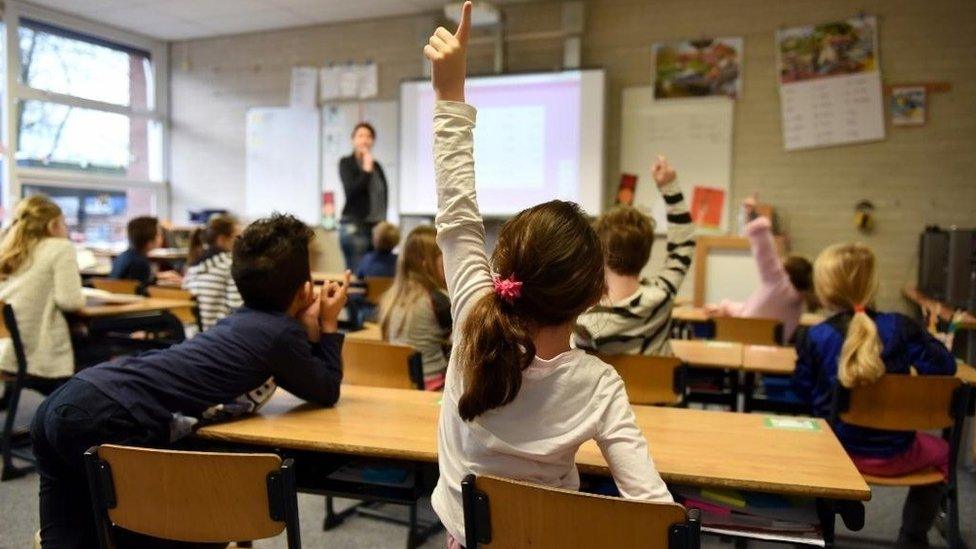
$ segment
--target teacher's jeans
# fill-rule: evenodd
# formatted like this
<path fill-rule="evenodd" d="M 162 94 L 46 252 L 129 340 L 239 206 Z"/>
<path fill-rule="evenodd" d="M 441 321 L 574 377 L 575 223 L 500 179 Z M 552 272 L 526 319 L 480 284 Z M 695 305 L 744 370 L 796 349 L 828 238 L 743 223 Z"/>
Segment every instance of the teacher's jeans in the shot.
<path fill-rule="evenodd" d="M 373 249 L 372 242 L 372 230 L 376 223 L 366 222 L 348 222 L 344 221 L 340 223 L 340 246 L 345 259 L 347 269 L 355 272 L 361 259 L 365 254 Z"/>

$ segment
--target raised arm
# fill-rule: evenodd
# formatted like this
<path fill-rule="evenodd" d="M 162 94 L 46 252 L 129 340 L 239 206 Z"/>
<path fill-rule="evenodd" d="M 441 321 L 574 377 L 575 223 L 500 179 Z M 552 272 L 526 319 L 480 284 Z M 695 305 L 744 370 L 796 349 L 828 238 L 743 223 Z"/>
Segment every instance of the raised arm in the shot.
<path fill-rule="evenodd" d="M 456 33 L 452 34 L 441 26 L 437 29 L 424 49 L 425 56 L 432 62 L 432 77 L 437 100 L 434 112 L 434 154 L 438 207 L 435 223 L 438 232 L 437 240 L 443 256 L 446 279 L 455 322 L 460 323 L 465 308 L 491 287 L 491 277 L 489 264 L 485 249 L 485 230 L 477 205 L 473 151 L 473 131 L 477 110 L 464 103 L 464 86 L 466 66 L 466 54 L 471 8 L 470 2 L 466 2 L 462 9 L 462 18 Z"/>
<path fill-rule="evenodd" d="M 659 156 L 652 169 L 652 176 L 659 188 L 665 202 L 668 226 L 667 233 L 667 258 L 662 268 L 652 282 L 663 288 L 672 296 L 676 295 L 690 266 L 695 246 L 695 228 L 679 185 L 676 181 L 676 172 L 668 163 L 666 158 Z"/>
<path fill-rule="evenodd" d="M 767 284 L 775 283 L 788 276 L 778 255 L 772 233 L 772 225 L 769 219 L 760 215 L 746 225 L 746 234 L 749 240 L 752 253 L 758 267 L 761 280 Z"/>

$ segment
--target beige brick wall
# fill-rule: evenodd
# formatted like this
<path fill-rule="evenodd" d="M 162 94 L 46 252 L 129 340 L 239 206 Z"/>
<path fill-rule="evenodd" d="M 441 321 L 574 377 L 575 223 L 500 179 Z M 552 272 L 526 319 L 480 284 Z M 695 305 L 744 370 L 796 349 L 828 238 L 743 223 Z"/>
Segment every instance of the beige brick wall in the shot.
<path fill-rule="evenodd" d="M 976 226 L 976 2 L 967 0 L 658 0 L 588 0 L 583 65 L 606 68 L 608 81 L 606 182 L 612 188 L 618 175 L 621 88 L 650 84 L 650 47 L 655 41 L 687 37 L 728 35 L 745 37 L 744 91 L 736 106 L 732 200 L 736 203 L 754 190 L 776 206 L 796 251 L 812 256 L 830 242 L 859 239 L 873 246 L 878 253 L 883 284 L 880 304 L 887 308 L 905 308 L 898 289 L 914 277 L 917 234 L 928 224 Z M 286 104 L 292 65 L 320 65 L 327 60 L 372 59 L 379 64 L 381 98 L 396 98 L 399 79 L 421 75 L 420 46 L 433 21 L 433 15 L 382 19 L 177 43 L 172 46 L 172 216 L 181 220 L 187 207 L 222 206 L 243 210 L 244 150 L 244 111 L 250 107 Z M 879 16 L 881 64 L 885 83 L 949 81 L 952 91 L 930 97 L 928 125 L 920 129 L 890 129 L 884 142 L 789 153 L 782 150 L 773 40 L 775 28 L 849 17 L 861 9 Z M 558 69 L 562 47 L 557 39 L 516 39 L 508 43 L 508 67 L 510 71 Z M 541 2 L 506 6 L 509 31 L 513 36 L 559 28 L 559 2 Z M 853 205 L 862 198 L 877 205 L 875 233 L 862 236 L 853 227 Z M 471 71 L 488 71 L 492 57 L 487 47 L 472 50 Z"/>

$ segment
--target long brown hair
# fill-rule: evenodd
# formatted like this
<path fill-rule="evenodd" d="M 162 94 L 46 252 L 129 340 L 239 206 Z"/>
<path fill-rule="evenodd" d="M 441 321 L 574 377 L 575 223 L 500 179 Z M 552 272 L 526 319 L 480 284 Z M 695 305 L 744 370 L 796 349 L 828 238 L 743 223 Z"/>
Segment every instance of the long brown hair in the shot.
<path fill-rule="evenodd" d="M 12 224 L 7 230 L 0 245 L 0 278 L 5 278 L 16 272 L 27 262 L 34 247 L 43 239 L 52 235 L 52 225 L 62 214 L 60 207 L 45 195 L 33 195 L 22 200 L 16 207 Z"/>
<path fill-rule="evenodd" d="M 878 380 L 886 371 L 881 355 L 882 346 L 875 323 L 865 310 L 873 300 L 878 288 L 878 279 L 875 266 L 875 256 L 869 247 L 857 243 L 832 245 L 820 253 L 814 264 L 814 287 L 820 302 L 829 308 L 840 311 L 852 311 L 853 315 L 848 326 L 838 362 L 838 379 L 843 386 L 849 388 L 868 385 Z"/>
<path fill-rule="evenodd" d="M 237 228 L 237 221 L 233 216 L 218 214 L 211 217 L 205 226 L 195 228 L 191 234 L 189 248 L 187 258 L 187 262 L 190 266 L 196 264 L 203 255 L 205 246 L 214 246 L 218 237 L 224 236 L 228 237 L 233 235 Z"/>
<path fill-rule="evenodd" d="M 536 354 L 532 335 L 538 328 L 560 325 L 572 320 L 600 299 L 605 290 L 603 249 L 599 238 L 586 217 L 575 203 L 555 200 L 524 210 L 505 223 L 500 232 L 492 258 L 493 267 L 500 279 L 513 278 L 522 283 L 520 296 L 510 301 L 493 292 L 487 293 L 472 305 L 461 328 L 461 337 L 457 351 L 460 364 L 464 370 L 464 393 L 458 403 L 460 417 L 469 421 L 489 410 L 502 406 L 512 401 L 520 390 L 523 370 L 529 366 Z"/>
<path fill-rule="evenodd" d="M 436 229 L 431 226 L 423 225 L 415 228 L 409 233 L 397 262 L 397 269 L 394 284 L 384 293 L 380 306 L 380 321 L 382 333 L 388 340 L 397 334 L 390 334 L 390 320 L 392 312 L 397 308 L 408 309 L 413 306 L 421 299 L 429 296 L 431 291 L 444 290 L 443 279 L 438 266 L 442 254 L 436 242 Z"/>

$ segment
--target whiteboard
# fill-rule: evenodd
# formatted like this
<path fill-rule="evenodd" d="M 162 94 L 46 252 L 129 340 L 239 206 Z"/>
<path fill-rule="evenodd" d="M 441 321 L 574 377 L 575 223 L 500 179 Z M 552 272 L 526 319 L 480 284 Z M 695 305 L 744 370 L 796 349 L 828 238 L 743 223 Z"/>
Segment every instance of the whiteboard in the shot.
<path fill-rule="evenodd" d="M 749 250 L 712 249 L 706 258 L 706 274 L 704 303 L 720 303 L 724 298 L 737 302 L 744 302 L 760 286 L 760 276 L 756 262 Z"/>
<path fill-rule="evenodd" d="M 653 86 L 627 88 L 623 90 L 620 171 L 639 176 L 634 204 L 645 209 L 650 206 L 659 233 L 665 232 L 667 227 L 664 203 L 650 174 L 650 167 L 658 154 L 666 156 L 675 168 L 687 203 L 691 209 L 696 186 L 720 189 L 725 195 L 718 227 L 698 229 L 702 233 L 724 233 L 728 231 L 730 212 L 729 204 L 730 196 L 732 156 L 733 100 L 724 97 L 683 99 L 653 100 Z"/>
<path fill-rule="evenodd" d="M 387 220 L 393 223 L 398 223 L 399 184 L 398 147 L 399 126 L 397 101 L 371 101 L 369 102 L 336 102 L 324 104 L 322 108 L 322 190 L 326 192 L 331 191 L 335 192 L 336 215 L 340 216 L 345 203 L 345 198 L 338 170 L 339 159 L 352 153 L 351 134 L 356 124 L 361 121 L 369 122 L 376 130 L 376 140 L 374 144 L 373 154 L 382 167 L 387 180 L 388 192 Z"/>
<path fill-rule="evenodd" d="M 318 109 L 309 109 L 274 107 L 249 108 L 246 115 L 245 218 L 249 221 L 277 212 L 289 213 L 310 224 L 318 224 L 320 208 L 319 137 L 320 118 Z"/>

